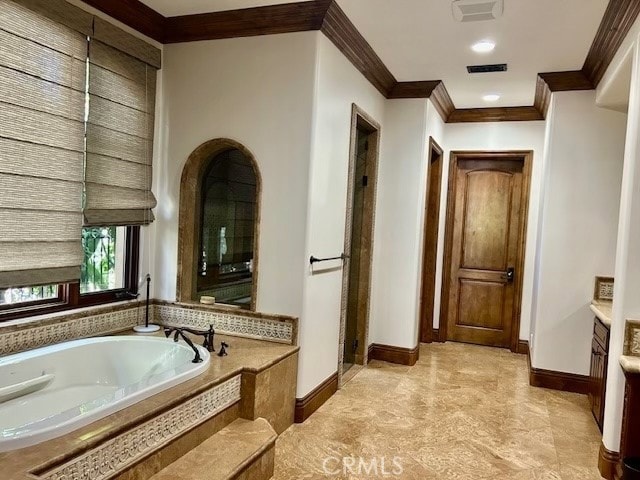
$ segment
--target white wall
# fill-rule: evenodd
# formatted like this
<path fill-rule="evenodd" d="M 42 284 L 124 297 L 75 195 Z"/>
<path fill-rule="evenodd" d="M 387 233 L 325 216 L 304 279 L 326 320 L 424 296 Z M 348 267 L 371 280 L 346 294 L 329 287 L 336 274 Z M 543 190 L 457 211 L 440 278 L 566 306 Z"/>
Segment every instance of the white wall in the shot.
<path fill-rule="evenodd" d="M 338 362 L 340 315 L 343 270 L 338 262 L 316 266 L 314 274 L 308 266 L 308 258 L 312 255 L 319 257 L 330 257 L 339 255 L 344 249 L 351 125 L 352 103 L 356 104 L 381 125 L 383 137 L 386 128 L 383 122 L 384 98 L 355 68 L 333 44 L 322 33 L 316 33 L 317 50 L 311 162 L 309 173 L 308 208 L 306 222 L 307 233 L 305 248 L 304 304 L 299 329 L 299 340 L 301 348 L 298 376 L 298 397 L 304 396 L 337 371 Z"/>
<path fill-rule="evenodd" d="M 428 101 L 422 99 L 388 100 L 385 110 L 385 131 L 382 139 L 375 235 L 374 240 L 373 277 L 370 326 L 371 332 L 369 342 L 412 348 L 417 345 L 422 242 L 428 153 L 427 120 Z"/>
<path fill-rule="evenodd" d="M 596 107 L 594 91 L 554 93 L 552 126 L 549 133 L 546 184 L 540 249 L 535 328 L 532 356 L 533 367 L 585 375 L 589 373 L 593 318 L 589 305 L 593 297 L 594 280 L 596 275 L 612 275 L 614 268 L 624 146 L 626 115 Z"/>
<path fill-rule="evenodd" d="M 554 129 L 555 107 L 556 97 L 552 95 L 545 124 L 545 142 L 542 157 L 538 159 L 540 163 L 539 167 L 541 172 L 541 184 L 539 192 L 539 198 L 537 216 L 536 220 L 537 230 L 534 247 L 534 259 L 533 283 L 531 291 L 530 327 L 528 340 L 530 354 L 534 352 L 535 335 L 537 324 L 537 318 L 536 314 L 540 290 L 540 268 L 542 251 L 541 247 L 542 243 L 542 235 L 543 231 L 541 227 L 544 215 L 547 186 L 549 182 L 549 168 L 547 168 L 548 162 L 551 155 L 551 133 Z"/>
<path fill-rule="evenodd" d="M 544 147 L 545 121 L 533 122 L 505 122 L 445 124 L 444 143 L 446 147 L 441 204 L 441 218 L 438 263 L 441 265 L 443 256 L 444 228 L 446 218 L 447 192 L 450 152 L 461 150 L 490 150 L 495 151 L 518 150 L 533 150 L 533 161 L 526 242 L 525 266 L 521 315 L 520 339 L 529 339 L 530 322 L 532 306 L 531 302 L 536 250 L 536 238 L 538 230 L 538 217 L 542 179 L 542 162 Z M 439 304 L 442 286 L 440 273 L 436 288 L 436 298 Z M 435 313 L 434 326 L 439 327 L 439 308 Z"/>
<path fill-rule="evenodd" d="M 288 314 L 299 316 L 302 312 L 302 280 L 306 267 L 305 234 L 309 172 L 316 43 L 317 32 L 300 33 L 177 44 L 165 46 L 163 74 L 164 106 L 159 124 L 160 152 L 154 168 L 155 192 L 159 200 L 155 225 L 155 296 L 174 301 L 176 291 L 178 212 L 181 173 L 188 156 L 201 144 L 214 138 L 227 137 L 240 142 L 254 154 L 261 172 L 263 182 L 260 236 L 259 240 L 260 256 L 257 307 L 260 311 Z"/>

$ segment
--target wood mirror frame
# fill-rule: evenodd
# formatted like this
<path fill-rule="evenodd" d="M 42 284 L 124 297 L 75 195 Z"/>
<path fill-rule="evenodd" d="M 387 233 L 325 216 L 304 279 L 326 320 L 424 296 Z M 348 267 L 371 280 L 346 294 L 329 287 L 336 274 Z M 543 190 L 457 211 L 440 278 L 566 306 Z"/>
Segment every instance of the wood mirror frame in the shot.
<path fill-rule="evenodd" d="M 194 150 L 189 156 L 182 172 L 180 187 L 178 246 L 178 254 L 176 298 L 180 302 L 192 302 L 197 301 L 197 279 L 200 250 L 202 197 L 201 186 L 204 174 L 211 161 L 219 154 L 229 150 L 238 150 L 251 161 L 257 181 L 256 196 L 256 208 L 254 234 L 254 247 L 251 310 L 255 312 L 257 296 L 257 285 L 259 262 L 259 233 L 261 202 L 262 180 L 254 155 L 243 145 L 233 140 L 225 138 L 219 138 L 205 142 Z"/>

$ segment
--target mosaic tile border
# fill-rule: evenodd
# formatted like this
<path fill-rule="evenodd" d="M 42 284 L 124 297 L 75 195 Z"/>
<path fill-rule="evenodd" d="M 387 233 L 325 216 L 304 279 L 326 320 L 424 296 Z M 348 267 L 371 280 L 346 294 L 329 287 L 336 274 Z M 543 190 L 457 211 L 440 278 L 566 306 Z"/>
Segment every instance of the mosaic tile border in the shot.
<path fill-rule="evenodd" d="M 625 326 L 625 338 L 624 343 L 623 354 L 627 356 L 633 356 L 640 357 L 640 320 L 627 319 Z"/>
<path fill-rule="evenodd" d="M 114 334 L 129 329 L 144 322 L 145 306 L 135 303 L 90 308 L 78 311 L 39 318 L 35 317 L 31 322 L 18 325 L 0 326 L 0 357 L 76 339 Z M 153 301 L 150 312 L 151 319 L 157 323 L 175 325 L 185 325 L 205 329 L 212 323 L 217 333 L 266 341 L 295 345 L 297 340 L 297 318 L 275 315 L 271 316 L 240 310 L 222 310 L 216 311 L 197 305 L 187 305 L 164 303 Z"/>
<path fill-rule="evenodd" d="M 117 309 L 111 307 L 105 313 L 103 309 L 93 312 L 77 312 L 72 314 L 59 316 L 31 324 L 26 324 L 24 328 L 14 329 L 4 333 L 0 327 L 0 356 L 7 355 L 59 343 L 77 339 L 109 334 L 131 328 L 139 323 L 144 314 L 143 309 L 136 304 L 132 306 L 127 305 Z"/>
<path fill-rule="evenodd" d="M 49 470 L 35 472 L 36 477 L 45 480 L 107 480 L 173 440 L 182 434 L 216 415 L 241 400 L 241 374 L 223 382 L 176 407 L 138 426 L 59 466 Z"/>
<path fill-rule="evenodd" d="M 216 333 L 281 343 L 295 344 L 295 335 L 294 320 L 288 321 L 273 320 L 266 318 L 251 317 L 233 313 L 233 311 L 225 312 L 210 311 L 194 307 L 188 308 L 178 305 L 157 305 L 153 306 L 153 317 L 157 323 L 172 325 L 183 325 L 202 329 L 206 329 L 213 324 Z"/>

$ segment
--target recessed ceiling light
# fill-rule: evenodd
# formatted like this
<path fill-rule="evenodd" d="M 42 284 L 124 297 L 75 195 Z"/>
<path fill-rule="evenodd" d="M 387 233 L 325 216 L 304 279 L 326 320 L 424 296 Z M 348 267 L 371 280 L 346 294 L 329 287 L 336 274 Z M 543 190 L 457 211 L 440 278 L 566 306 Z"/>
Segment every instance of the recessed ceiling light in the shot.
<path fill-rule="evenodd" d="M 487 94 L 482 97 L 484 101 L 489 102 L 494 102 L 500 99 L 501 98 L 500 95 L 496 94 Z"/>
<path fill-rule="evenodd" d="M 484 40 L 476 43 L 471 46 L 472 50 L 477 53 L 488 53 L 494 50 L 495 46 L 495 42 L 488 40 Z"/>

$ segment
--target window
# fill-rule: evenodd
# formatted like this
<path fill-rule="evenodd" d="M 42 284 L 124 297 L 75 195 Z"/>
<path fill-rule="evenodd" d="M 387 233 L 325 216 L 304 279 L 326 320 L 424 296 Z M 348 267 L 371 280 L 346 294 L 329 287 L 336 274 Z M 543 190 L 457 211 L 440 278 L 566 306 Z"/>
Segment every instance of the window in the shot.
<path fill-rule="evenodd" d="M 127 228 L 111 226 L 109 227 L 100 227 L 84 228 L 82 233 L 83 261 L 81 268 L 80 293 L 84 294 L 124 288 L 125 255 L 125 247 Z"/>
<path fill-rule="evenodd" d="M 137 291 L 139 236 L 139 227 L 123 227 L 107 226 L 83 228 L 82 235 L 83 259 L 80 282 L 73 284 L 34 286 L 19 288 L 0 289 L 0 321 L 70 309 L 80 307 L 112 302 L 135 298 Z"/>
<path fill-rule="evenodd" d="M 0 321 L 135 297 L 137 289 L 140 225 L 151 224 L 156 200 L 151 190 L 154 122 L 157 71 L 161 66 L 161 51 L 100 18 L 60 0 L 42 2 L 3 2 L 0 11 L 0 104 L 0 196 L 3 200 L 0 211 L 5 228 L 0 228 Z"/>
<path fill-rule="evenodd" d="M 19 288 L 12 288 L 0 291 L 0 305 L 12 305 L 30 303 L 45 300 L 59 300 L 60 290 L 58 285 L 47 285 L 45 286 L 38 286 Z"/>

